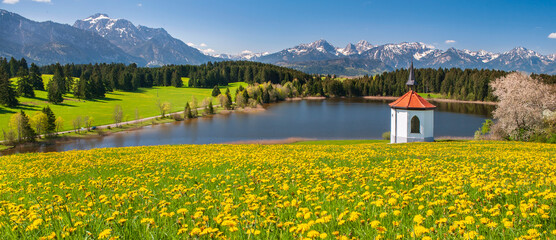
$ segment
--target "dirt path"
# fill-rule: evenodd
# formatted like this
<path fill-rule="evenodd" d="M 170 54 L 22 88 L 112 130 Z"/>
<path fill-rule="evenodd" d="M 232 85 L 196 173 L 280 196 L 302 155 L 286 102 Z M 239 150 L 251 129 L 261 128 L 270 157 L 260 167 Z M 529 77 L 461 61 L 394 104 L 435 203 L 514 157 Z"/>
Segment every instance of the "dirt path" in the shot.
<path fill-rule="evenodd" d="M 135 120 L 127 121 L 119 123 L 115 123 L 95 126 L 97 130 L 98 129 L 102 129 L 113 128 L 117 127 L 121 125 L 135 124 L 151 120 L 162 117 L 162 115 L 157 115 L 155 116 L 149 117 Z M 63 131 L 54 133 L 54 134 L 61 135 L 69 133 L 75 132 L 75 130 L 66 130 L 68 131 Z M 165 114 L 165 116 L 170 116 L 174 114 L 179 114 L 183 115 L 185 111 L 178 111 L 180 112 L 176 112 Z M 201 107 L 196 109 L 198 110 L 196 111 L 201 111 L 204 109 Z M 44 138 L 45 134 L 41 135 L 40 134 L 40 138 Z M 2 140 L 0 143 L 4 143 L 5 141 L 6 140 Z M 217 107 L 221 105 L 219 105 L 214 105 L 214 107 Z M 128 131 L 135 130 L 133 129 L 129 129 Z"/>

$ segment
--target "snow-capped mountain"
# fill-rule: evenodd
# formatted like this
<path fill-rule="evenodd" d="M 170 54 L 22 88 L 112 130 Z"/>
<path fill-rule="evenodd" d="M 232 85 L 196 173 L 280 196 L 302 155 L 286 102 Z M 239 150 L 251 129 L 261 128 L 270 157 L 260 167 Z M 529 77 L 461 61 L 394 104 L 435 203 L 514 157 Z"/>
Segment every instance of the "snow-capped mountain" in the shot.
<path fill-rule="evenodd" d="M 129 21 L 124 19 L 111 19 L 108 15 L 99 13 L 82 20 L 78 20 L 74 23 L 74 27 L 98 33 L 101 36 L 126 51 L 127 51 L 141 43 L 147 40 L 143 33 Z"/>
<path fill-rule="evenodd" d="M 36 22 L 23 17 L 17 14 L 0 9 L 0 57 L 11 57 L 20 58 L 24 57 L 30 62 L 34 62 L 40 64 L 50 64 L 58 62 L 63 64 L 68 63 L 82 64 L 96 62 L 120 62 L 129 63 L 134 62 L 140 65 L 144 65 L 145 61 L 140 58 L 132 56 L 97 34 L 72 27 L 68 25 L 56 23 L 50 21 L 44 22 Z"/>
<path fill-rule="evenodd" d="M 266 63 L 293 63 L 298 62 L 313 61 L 333 59 L 338 58 L 336 48 L 326 41 L 321 39 L 321 40 L 306 44 L 301 44 L 297 46 L 283 50 L 278 52 L 255 58 L 253 60 Z"/>
<path fill-rule="evenodd" d="M 105 14 L 98 13 L 82 20 L 77 20 L 73 26 L 77 28 L 97 33 L 129 54 L 146 60 L 148 66 L 158 66 L 168 64 L 200 64 L 205 62 L 219 60 L 213 57 L 201 53 L 198 49 L 189 46 L 180 40 L 174 38 L 162 28 L 151 28 L 143 26 L 136 26 L 128 20 L 122 19 L 114 19 Z"/>
<path fill-rule="evenodd" d="M 556 74 L 556 54 L 543 55 L 523 47 L 518 47 L 503 53 L 494 53 L 482 50 L 476 51 L 453 49 L 441 50 L 421 42 L 406 42 L 395 44 L 373 45 L 363 40 L 355 44 L 350 43 L 344 48 L 335 47 L 323 39 L 310 43 L 302 44 L 273 53 L 254 53 L 247 51 L 237 55 L 221 54 L 212 56 L 204 54 L 198 49 L 189 46 L 182 41 L 174 38 L 162 28 L 151 28 L 143 26 L 137 26 L 128 20 L 111 18 L 105 14 L 96 14 L 84 19 L 76 21 L 73 26 L 51 22 L 35 22 L 11 12 L 0 10 L 0 57 L 27 58 L 29 62 L 41 64 L 64 63 L 108 63 L 114 62 L 129 63 L 136 63 L 141 66 L 158 66 L 168 64 L 199 64 L 211 61 L 234 60 L 245 60 L 269 63 L 300 69 L 309 73 L 367 74 L 407 67 L 412 61 L 416 67 L 427 68 L 450 67 L 467 68 L 482 68 L 541 73 Z"/>
<path fill-rule="evenodd" d="M 246 50 L 241 53 L 236 55 L 230 54 L 214 54 L 211 56 L 228 60 L 251 60 L 259 57 L 264 56 L 269 54 L 269 52 L 258 53 L 254 53 Z"/>
<path fill-rule="evenodd" d="M 476 57 L 482 62 L 485 63 L 492 61 L 494 59 L 498 58 L 500 54 L 493 53 L 485 51 L 486 50 L 472 51 L 464 49 L 462 51 L 469 55 Z"/>
<path fill-rule="evenodd" d="M 417 42 L 411 43 L 404 42 L 399 44 L 388 44 L 377 46 L 366 51 L 360 54 L 360 58 L 365 58 L 379 60 L 390 66 L 394 68 L 406 68 L 413 61 L 417 62 L 422 59 L 425 58 L 425 59 L 438 56 L 440 51 L 435 49 L 433 46 L 425 45 L 427 44 Z M 416 66 L 421 67 L 416 62 Z"/>
<path fill-rule="evenodd" d="M 338 48 L 336 49 L 337 53 L 336 55 L 340 55 L 349 56 L 359 54 L 361 53 L 357 50 L 357 48 L 354 44 L 350 43 L 344 48 Z"/>
<path fill-rule="evenodd" d="M 554 69 L 549 67 L 555 65 L 555 60 L 548 56 L 544 56 L 534 51 L 527 49 L 523 47 L 517 47 L 509 51 L 499 55 L 499 56 L 488 63 L 491 68 L 499 69 L 504 70 L 517 70 L 530 72 L 543 73 L 547 73 L 556 74 L 556 69 Z"/>
<path fill-rule="evenodd" d="M 556 74 L 556 54 L 544 56 L 531 50 L 520 47 L 504 53 L 494 53 L 482 50 L 476 51 L 453 49 L 441 50 L 421 42 L 405 42 L 397 44 L 387 44 L 374 46 L 365 41 L 361 41 L 356 44 L 349 44 L 343 48 L 335 48 L 323 39 L 309 44 L 303 44 L 261 57 L 252 60 L 287 66 L 305 70 L 310 69 L 323 69 L 325 64 L 340 64 L 340 66 L 328 66 L 326 72 L 330 72 L 329 69 L 338 69 L 338 67 L 352 68 L 356 66 L 362 66 L 362 64 L 354 64 L 354 61 L 375 60 L 384 63 L 386 67 L 375 64 L 368 64 L 364 71 L 358 72 L 377 72 L 369 67 L 377 66 L 381 69 L 388 69 L 407 68 L 412 61 L 416 67 L 425 68 L 450 68 L 454 67 L 463 68 L 479 68 L 498 69 L 508 71 L 516 70 L 530 72 Z M 329 61 L 328 60 L 348 58 L 352 61 Z M 312 73 L 322 73 L 320 72 L 308 72 Z M 315 67 L 310 66 L 313 63 Z"/>
<path fill-rule="evenodd" d="M 374 46 L 368 42 L 364 40 L 361 40 L 355 45 L 358 52 L 360 55 L 363 52 L 373 48 Z"/>

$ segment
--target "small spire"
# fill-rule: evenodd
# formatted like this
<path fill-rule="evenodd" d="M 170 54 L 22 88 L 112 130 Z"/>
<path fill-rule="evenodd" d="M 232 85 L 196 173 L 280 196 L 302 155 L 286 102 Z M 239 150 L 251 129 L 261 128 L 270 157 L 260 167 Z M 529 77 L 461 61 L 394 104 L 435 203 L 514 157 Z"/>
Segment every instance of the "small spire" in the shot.
<path fill-rule="evenodd" d="M 410 86 L 414 86 L 418 84 L 417 83 L 415 79 L 414 69 L 413 67 L 413 63 L 412 61 L 409 69 L 409 77 L 407 83 L 406 81 L 406 85 Z"/>

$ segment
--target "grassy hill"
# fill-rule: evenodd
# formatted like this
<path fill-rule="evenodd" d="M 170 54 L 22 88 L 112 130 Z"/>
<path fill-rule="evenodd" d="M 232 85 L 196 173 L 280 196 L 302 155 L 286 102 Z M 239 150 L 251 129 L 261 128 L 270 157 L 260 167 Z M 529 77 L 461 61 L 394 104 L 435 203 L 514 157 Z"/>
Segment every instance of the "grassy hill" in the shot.
<path fill-rule="evenodd" d="M 5 239 L 34 239 L 42 237 L 108 239 L 116 236 L 122 239 L 211 239 L 218 238 L 239 239 L 479 239 L 552 239 L 556 237 L 556 212 L 554 202 L 556 195 L 556 148 L 550 144 L 510 142 L 460 142 L 393 144 L 379 143 L 345 145 L 341 142 L 313 142 L 312 145 L 186 145 L 113 148 L 51 153 L 18 154 L 0 158 L 0 238 Z"/>
<path fill-rule="evenodd" d="M 65 122 L 64 126 L 66 131 L 72 129 L 72 121 L 78 116 L 87 116 L 95 118 L 94 125 L 100 125 L 113 123 L 113 113 L 115 105 L 120 105 L 129 120 L 135 119 L 135 109 L 137 109 L 141 118 L 155 116 L 160 114 L 159 110 L 156 104 L 157 100 L 170 103 L 172 112 L 183 111 L 186 102 L 190 101 L 194 95 L 200 104 L 204 98 L 211 97 L 212 89 L 204 88 L 191 88 L 185 87 L 181 88 L 169 87 L 155 87 L 151 88 L 141 88 L 134 92 L 130 92 L 116 91 L 111 93 L 107 93 L 105 98 L 92 100 L 83 100 L 74 98 L 72 94 L 66 94 L 64 97 L 64 102 L 58 105 L 51 104 L 47 102 L 47 91 L 35 91 L 36 98 L 26 98 L 22 97 L 18 98 L 20 102 L 19 106 L 15 108 L 0 107 L 0 129 L 4 128 L 8 129 L 9 119 L 12 114 L 20 110 L 25 111 L 27 115 L 32 116 L 36 111 L 40 111 L 44 106 L 49 105 L 53 111 L 57 116 L 62 116 Z M 234 95 L 235 89 L 241 85 L 245 86 L 248 84 L 240 82 L 221 87 L 223 91 L 227 86 Z M 52 78 L 52 75 L 43 75 L 43 80 L 46 86 L 47 82 Z M 218 100 L 214 99 L 213 103 L 218 105 Z M 184 78 L 184 84 L 186 84 L 188 79 Z"/>

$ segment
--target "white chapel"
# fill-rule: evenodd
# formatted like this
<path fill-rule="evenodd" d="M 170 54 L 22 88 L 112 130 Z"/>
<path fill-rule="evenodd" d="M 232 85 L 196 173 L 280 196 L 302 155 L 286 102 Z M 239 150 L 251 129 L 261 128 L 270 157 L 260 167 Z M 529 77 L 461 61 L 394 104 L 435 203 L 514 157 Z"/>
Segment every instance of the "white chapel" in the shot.
<path fill-rule="evenodd" d="M 436 106 L 428 102 L 414 91 L 417 81 L 416 81 L 412 62 L 409 71 L 409 78 L 406 84 L 411 89 L 406 93 L 395 101 L 389 104 L 391 108 L 391 143 L 425 142 L 434 142 L 434 110 Z"/>

